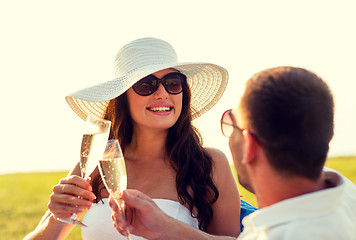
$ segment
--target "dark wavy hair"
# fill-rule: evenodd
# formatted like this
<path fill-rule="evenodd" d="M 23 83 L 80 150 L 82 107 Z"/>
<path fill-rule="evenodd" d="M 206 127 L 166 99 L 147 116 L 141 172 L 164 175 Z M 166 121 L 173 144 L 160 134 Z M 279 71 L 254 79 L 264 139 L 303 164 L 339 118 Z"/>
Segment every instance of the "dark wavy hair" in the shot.
<path fill-rule="evenodd" d="M 212 179 L 212 170 L 213 164 L 211 156 L 205 150 L 202 146 L 202 138 L 198 131 L 192 124 L 190 104 L 191 95 L 189 87 L 186 82 L 183 86 L 183 97 L 182 110 L 180 116 L 175 124 L 169 129 L 166 144 L 166 151 L 168 154 L 170 163 L 172 167 L 176 172 L 176 185 L 179 201 L 183 204 L 187 204 L 192 214 L 193 208 L 197 208 L 197 218 L 199 222 L 199 229 L 206 230 L 213 216 L 212 204 L 218 199 L 219 193 Z M 133 126 L 126 93 L 110 101 L 104 118 L 112 121 L 110 139 L 118 139 L 124 152 L 126 146 L 131 142 L 133 131 Z M 101 199 L 101 189 L 98 188 L 102 181 L 100 175 L 92 179 L 92 185 L 97 199 Z"/>

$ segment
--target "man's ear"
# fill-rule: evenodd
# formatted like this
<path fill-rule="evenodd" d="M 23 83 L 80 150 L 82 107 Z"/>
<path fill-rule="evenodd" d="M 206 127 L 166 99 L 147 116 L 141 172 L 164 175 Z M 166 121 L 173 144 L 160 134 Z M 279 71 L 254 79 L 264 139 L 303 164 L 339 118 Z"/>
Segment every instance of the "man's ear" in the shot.
<path fill-rule="evenodd" d="M 258 141 L 254 136 L 249 130 L 243 130 L 243 135 L 245 142 L 245 159 L 244 157 L 245 164 L 249 164 L 256 160 L 260 146 Z"/>

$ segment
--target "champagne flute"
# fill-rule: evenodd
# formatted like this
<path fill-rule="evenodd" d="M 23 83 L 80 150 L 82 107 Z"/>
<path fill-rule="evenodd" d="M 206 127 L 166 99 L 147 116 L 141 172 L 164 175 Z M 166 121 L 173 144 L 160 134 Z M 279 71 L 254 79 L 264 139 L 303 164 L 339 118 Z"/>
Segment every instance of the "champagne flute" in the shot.
<path fill-rule="evenodd" d="M 89 177 L 91 173 L 95 170 L 99 159 L 101 159 L 106 145 L 110 130 L 111 122 L 107 120 L 97 117 L 93 115 L 88 115 L 84 126 L 84 130 L 81 147 L 80 158 L 80 163 L 81 177 L 85 178 Z M 87 227 L 85 224 L 78 220 L 76 212 L 75 214 L 74 212 L 70 218 L 57 218 L 58 221 L 75 225 Z"/>
<path fill-rule="evenodd" d="M 125 214 L 123 208 L 124 202 L 120 199 L 122 190 L 126 189 L 127 183 L 127 176 L 125 163 L 122 151 L 119 144 L 118 140 L 114 139 L 107 142 L 106 148 L 104 152 L 103 158 L 99 160 L 99 170 L 103 180 L 104 184 L 108 191 L 113 197 L 119 208 L 123 217 Z M 127 239 L 131 240 L 129 229 L 126 229 L 127 235 Z"/>

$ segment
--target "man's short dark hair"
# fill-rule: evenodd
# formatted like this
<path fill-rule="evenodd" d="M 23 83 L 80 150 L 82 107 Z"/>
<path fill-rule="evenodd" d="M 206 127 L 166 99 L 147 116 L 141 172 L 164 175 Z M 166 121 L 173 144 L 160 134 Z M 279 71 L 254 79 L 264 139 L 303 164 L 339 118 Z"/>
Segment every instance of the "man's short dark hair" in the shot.
<path fill-rule="evenodd" d="M 304 177 L 315 180 L 319 178 L 329 150 L 329 143 L 333 136 L 334 114 L 334 105 L 332 95 L 326 83 L 319 77 L 315 74 L 303 68 L 287 67 L 278 67 L 265 70 L 254 75 L 247 83 L 245 92 L 241 102 L 241 106 L 247 117 L 248 127 L 264 145 L 264 149 L 268 160 L 275 169 L 285 173 Z"/>

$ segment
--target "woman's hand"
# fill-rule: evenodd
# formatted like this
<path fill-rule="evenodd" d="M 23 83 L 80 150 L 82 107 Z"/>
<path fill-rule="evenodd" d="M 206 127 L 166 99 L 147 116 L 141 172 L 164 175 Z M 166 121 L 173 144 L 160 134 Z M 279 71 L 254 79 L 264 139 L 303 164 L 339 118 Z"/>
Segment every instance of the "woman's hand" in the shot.
<path fill-rule="evenodd" d="M 74 213 L 79 213 L 92 206 L 92 201 L 96 198 L 89 183 L 91 179 L 84 179 L 78 176 L 74 175 L 70 175 L 65 178 L 62 178 L 58 184 L 53 187 L 53 192 L 50 197 L 50 200 L 48 204 L 48 208 L 53 214 L 55 218 L 66 218 L 70 217 Z"/>

